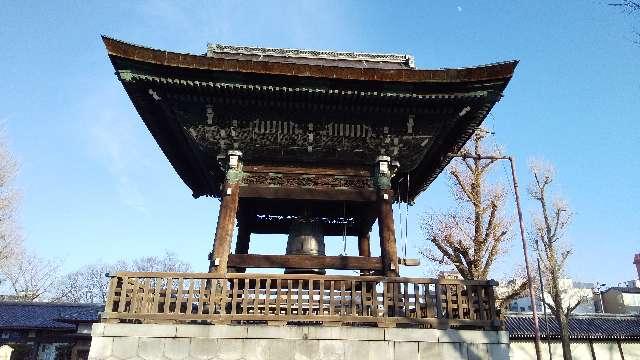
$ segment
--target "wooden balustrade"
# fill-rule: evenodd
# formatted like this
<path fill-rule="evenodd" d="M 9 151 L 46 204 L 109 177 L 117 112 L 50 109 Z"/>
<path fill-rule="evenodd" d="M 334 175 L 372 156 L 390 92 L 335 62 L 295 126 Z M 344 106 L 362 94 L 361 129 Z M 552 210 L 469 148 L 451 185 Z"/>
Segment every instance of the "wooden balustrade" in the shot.
<path fill-rule="evenodd" d="M 354 276 L 253 274 L 230 273 L 225 275 L 201 273 L 120 272 L 112 276 L 103 319 L 108 322 L 172 322 L 195 323 L 271 322 L 283 324 L 295 322 L 331 324 L 375 324 L 379 326 L 394 326 L 398 324 L 437 328 L 460 327 L 494 329 L 500 326 L 496 313 L 493 281 L 472 281 L 417 278 Z"/>

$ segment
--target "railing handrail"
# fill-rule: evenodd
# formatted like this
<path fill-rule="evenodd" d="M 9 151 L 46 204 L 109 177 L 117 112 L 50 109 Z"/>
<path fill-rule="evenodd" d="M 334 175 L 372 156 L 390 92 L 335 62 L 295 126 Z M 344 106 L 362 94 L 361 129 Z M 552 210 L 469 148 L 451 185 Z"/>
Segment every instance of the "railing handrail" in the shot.
<path fill-rule="evenodd" d="M 229 273 L 225 274 L 185 272 L 142 272 L 123 271 L 113 274 L 106 274 L 110 277 L 127 277 L 142 278 L 146 277 L 161 278 L 181 278 L 214 279 L 259 279 L 263 280 L 267 279 L 298 280 L 325 280 L 329 281 L 352 280 L 374 282 L 397 283 L 436 284 L 449 285 L 484 285 L 497 286 L 497 281 L 493 280 L 471 280 L 449 279 L 427 278 L 399 277 L 368 276 L 346 275 L 327 275 L 305 274 L 280 274 L 258 273 Z"/>
<path fill-rule="evenodd" d="M 230 273 L 225 274 L 174 272 L 137 272 L 123 271 L 111 275 L 109 291 L 103 317 L 107 321 L 141 322 L 152 321 L 201 321 L 213 323 L 228 323 L 232 321 L 307 322 L 376 323 L 380 326 L 393 326 L 400 323 L 443 328 L 453 325 L 495 329 L 501 325 L 496 315 L 494 286 L 496 282 L 492 280 L 472 280 L 396 277 L 298 274 Z"/>

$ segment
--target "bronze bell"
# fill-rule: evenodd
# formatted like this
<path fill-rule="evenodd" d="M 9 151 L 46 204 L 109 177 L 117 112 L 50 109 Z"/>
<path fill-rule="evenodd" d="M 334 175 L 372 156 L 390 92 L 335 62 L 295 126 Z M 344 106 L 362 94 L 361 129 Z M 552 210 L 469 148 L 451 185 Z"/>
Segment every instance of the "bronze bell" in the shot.
<path fill-rule="evenodd" d="M 298 219 L 291 225 L 287 242 L 286 255 L 300 255 L 325 256 L 325 247 L 322 223 L 308 219 Z M 326 273 L 325 269 L 302 269 L 286 268 L 284 274 L 319 274 L 323 275 Z"/>

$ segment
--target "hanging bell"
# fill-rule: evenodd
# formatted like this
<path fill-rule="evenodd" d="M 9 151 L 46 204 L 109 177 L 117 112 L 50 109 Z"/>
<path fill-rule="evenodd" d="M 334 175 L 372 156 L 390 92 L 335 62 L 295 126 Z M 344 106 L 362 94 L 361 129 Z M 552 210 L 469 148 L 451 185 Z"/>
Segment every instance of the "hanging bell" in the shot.
<path fill-rule="evenodd" d="M 287 242 L 286 255 L 325 256 L 325 247 L 322 223 L 308 219 L 298 219 L 291 225 Z M 316 274 L 325 275 L 326 269 L 304 269 L 286 268 L 285 274 Z"/>

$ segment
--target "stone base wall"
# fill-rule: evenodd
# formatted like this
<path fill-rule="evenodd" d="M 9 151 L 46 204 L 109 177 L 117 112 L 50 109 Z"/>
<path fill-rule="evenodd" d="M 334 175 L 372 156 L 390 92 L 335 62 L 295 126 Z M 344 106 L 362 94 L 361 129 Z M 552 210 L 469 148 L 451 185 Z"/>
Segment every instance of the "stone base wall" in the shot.
<path fill-rule="evenodd" d="M 191 359 L 298 360 L 355 359 L 359 360 L 388 359 L 408 360 L 429 359 L 471 360 L 482 359 L 509 360 L 509 346 L 508 333 L 503 331 L 450 330 L 386 328 L 299 326 L 236 325 L 175 325 L 153 324 L 94 324 L 89 360 L 134 359 Z"/>

